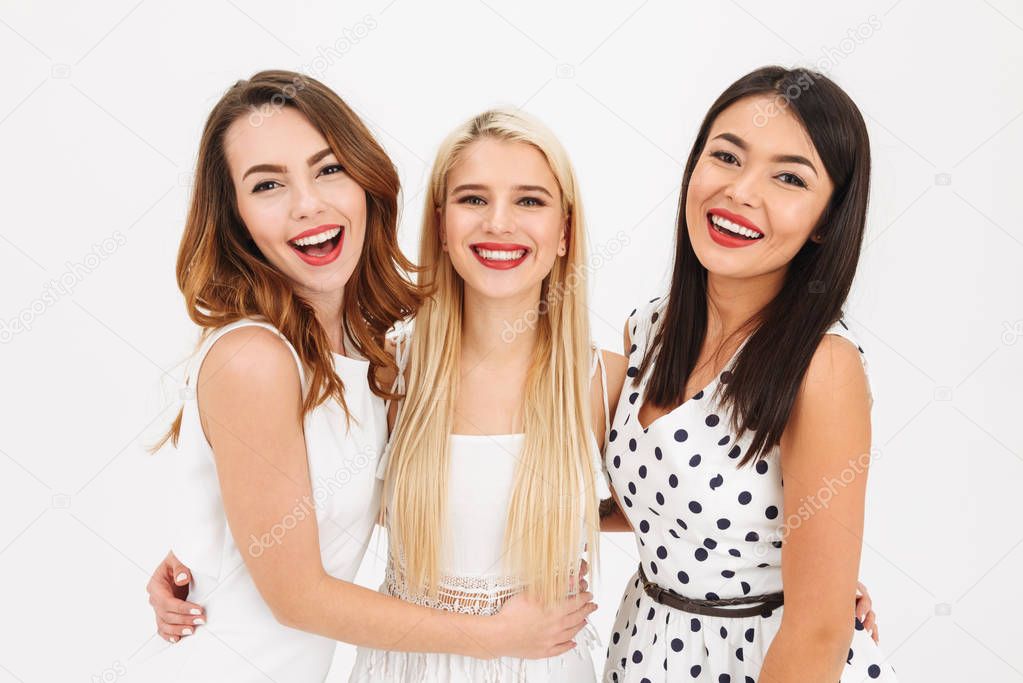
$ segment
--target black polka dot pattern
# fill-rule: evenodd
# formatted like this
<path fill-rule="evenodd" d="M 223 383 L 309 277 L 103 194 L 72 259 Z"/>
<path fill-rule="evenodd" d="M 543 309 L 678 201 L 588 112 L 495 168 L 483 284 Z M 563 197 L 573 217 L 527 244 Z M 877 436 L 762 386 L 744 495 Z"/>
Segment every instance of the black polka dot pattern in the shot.
<path fill-rule="evenodd" d="M 630 341 L 629 376 L 615 418 L 605 455 L 609 479 L 623 502 L 624 512 L 636 533 L 640 558 L 647 576 L 666 589 L 688 597 L 709 599 L 742 597 L 781 590 L 781 532 L 786 516 L 783 505 L 781 471 L 777 448 L 768 451 L 755 462 L 739 467 L 753 434 L 737 439 L 729 409 L 720 404 L 717 388 L 734 380 L 731 362 L 691 398 L 643 429 L 637 416 L 644 402 L 647 377 L 638 376 L 643 352 L 664 317 L 665 300 L 657 299 L 635 311 L 629 318 Z M 625 589 L 610 637 L 605 672 L 600 680 L 665 682 L 688 680 L 713 683 L 753 683 L 758 680 L 761 665 L 780 624 L 783 608 L 764 612 L 759 616 L 737 619 L 686 614 L 652 601 L 634 576 Z M 855 630 L 841 681 L 895 681 L 893 672 L 865 629 Z M 828 332 L 851 338 L 848 330 L 837 323 Z"/>

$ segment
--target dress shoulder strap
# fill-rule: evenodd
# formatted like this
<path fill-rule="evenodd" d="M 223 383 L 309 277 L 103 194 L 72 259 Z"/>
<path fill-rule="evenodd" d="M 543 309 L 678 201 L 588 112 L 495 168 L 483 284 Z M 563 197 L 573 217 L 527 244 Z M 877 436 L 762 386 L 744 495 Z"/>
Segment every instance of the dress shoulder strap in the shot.
<path fill-rule="evenodd" d="M 395 361 L 397 366 L 397 374 L 391 388 L 392 393 L 402 394 L 399 398 L 388 401 L 388 410 L 397 400 L 397 411 L 394 424 L 395 428 L 400 418 L 404 402 L 404 394 L 406 390 L 405 373 L 407 367 L 412 330 L 411 322 L 402 320 L 396 323 L 390 336 L 394 344 Z M 394 436 L 396 430 L 392 428 L 386 442 L 385 447 L 379 459 L 376 474 L 377 478 L 383 481 L 393 444 Z"/>
<path fill-rule="evenodd" d="M 594 376 L 595 371 L 599 368 L 600 372 L 600 379 L 603 401 L 604 425 L 604 448 L 606 449 L 610 437 L 611 423 L 606 368 L 602 352 L 596 345 L 592 345 L 593 357 L 590 370 L 590 378 Z M 592 464 L 597 497 L 603 500 L 611 497 L 610 480 L 601 452 L 598 448 L 594 448 L 592 455 Z"/>
<path fill-rule="evenodd" d="M 600 372 L 600 381 L 603 400 L 604 424 L 605 428 L 604 433 L 604 444 L 607 445 L 611 427 L 611 417 L 610 415 L 606 368 L 601 350 L 592 344 L 593 358 L 590 370 L 590 378 L 594 376 L 595 371 L 599 368 Z"/>

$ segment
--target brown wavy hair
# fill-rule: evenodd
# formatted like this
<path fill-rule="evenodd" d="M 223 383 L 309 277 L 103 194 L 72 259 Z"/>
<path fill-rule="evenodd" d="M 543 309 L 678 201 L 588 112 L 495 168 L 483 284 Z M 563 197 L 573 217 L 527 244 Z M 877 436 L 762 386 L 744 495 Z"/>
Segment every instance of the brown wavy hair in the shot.
<path fill-rule="evenodd" d="M 385 333 L 398 321 L 416 313 L 423 296 L 408 274 L 418 270 L 400 251 L 397 241 L 399 178 L 393 163 L 363 122 L 336 93 L 315 79 L 291 71 L 267 70 L 236 82 L 215 105 L 206 122 L 200 142 L 191 202 L 177 258 L 176 276 L 190 318 L 203 329 L 203 339 L 218 328 L 244 318 L 262 318 L 277 328 L 294 347 L 310 375 L 303 414 L 333 396 L 348 414 L 343 382 L 334 370 L 330 343 L 309 302 L 296 292 L 291 280 L 270 264 L 256 246 L 239 214 L 224 147 L 225 131 L 240 118 L 257 119 L 283 107 L 294 107 L 322 134 L 347 174 L 366 191 L 367 223 L 363 250 L 345 289 L 342 317 L 343 332 L 370 363 L 370 389 L 383 398 L 396 398 L 380 378 L 379 370 L 397 371 L 394 358 L 385 348 Z M 182 419 L 180 412 L 156 449 L 170 439 L 176 446 Z"/>

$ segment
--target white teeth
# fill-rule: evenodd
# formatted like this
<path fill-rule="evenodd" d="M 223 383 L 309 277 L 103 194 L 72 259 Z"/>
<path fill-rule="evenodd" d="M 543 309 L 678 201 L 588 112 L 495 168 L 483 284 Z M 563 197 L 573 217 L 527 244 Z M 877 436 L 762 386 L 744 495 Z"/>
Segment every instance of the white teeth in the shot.
<path fill-rule="evenodd" d="M 310 236 L 299 239 L 292 240 L 292 244 L 299 246 L 308 246 L 322 243 L 332 239 L 342 232 L 340 227 L 336 227 L 315 235 Z"/>
<path fill-rule="evenodd" d="M 711 220 L 714 225 L 734 233 L 753 239 L 762 237 L 761 233 L 751 230 L 726 219 L 716 214 L 711 214 Z"/>
<path fill-rule="evenodd" d="M 521 249 L 512 251 L 504 250 L 490 250 L 475 248 L 476 252 L 484 258 L 488 260 L 505 261 L 517 260 L 526 254 L 526 249 Z"/>

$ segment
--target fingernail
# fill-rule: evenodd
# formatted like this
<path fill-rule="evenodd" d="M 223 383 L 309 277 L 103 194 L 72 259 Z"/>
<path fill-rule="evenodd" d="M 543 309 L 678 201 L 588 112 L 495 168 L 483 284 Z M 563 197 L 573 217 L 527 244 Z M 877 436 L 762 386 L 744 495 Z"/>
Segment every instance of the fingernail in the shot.
<path fill-rule="evenodd" d="M 178 637 L 174 636 L 171 636 L 170 638 L 170 642 L 173 643 L 179 642 L 178 641 Z"/>
<path fill-rule="evenodd" d="M 184 636 L 191 635 L 194 631 L 190 628 L 185 627 L 182 631 L 182 635 Z"/>
<path fill-rule="evenodd" d="M 186 580 L 187 578 L 187 574 L 183 572 L 181 572 L 175 577 L 175 581 L 177 582 L 181 582 Z"/>
<path fill-rule="evenodd" d="M 191 608 L 190 610 L 190 614 L 193 615 L 201 615 L 202 613 L 200 609 L 195 608 Z"/>
<path fill-rule="evenodd" d="M 196 625 L 204 625 L 205 623 L 204 619 L 200 618 L 197 618 L 193 620 L 193 624 Z"/>

